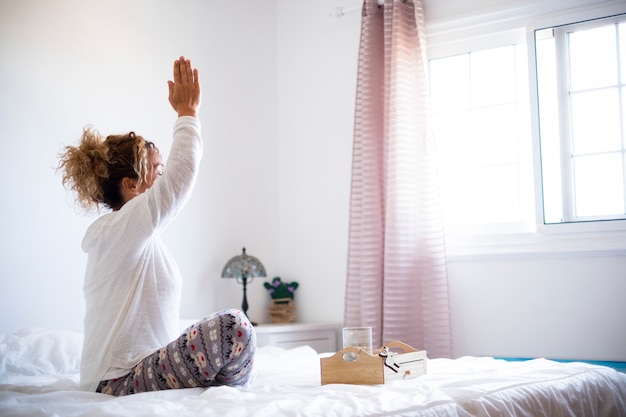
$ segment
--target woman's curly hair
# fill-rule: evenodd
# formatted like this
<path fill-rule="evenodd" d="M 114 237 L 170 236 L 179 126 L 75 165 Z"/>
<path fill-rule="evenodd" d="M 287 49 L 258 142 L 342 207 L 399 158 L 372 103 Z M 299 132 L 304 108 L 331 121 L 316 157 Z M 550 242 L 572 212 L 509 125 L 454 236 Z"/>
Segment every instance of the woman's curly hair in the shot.
<path fill-rule="evenodd" d="M 124 202 L 121 190 L 121 181 L 125 177 L 137 180 L 139 184 L 146 180 L 150 165 L 148 157 L 148 149 L 158 150 L 153 143 L 148 141 L 132 132 L 121 135 L 111 135 L 103 139 L 99 132 L 86 127 L 83 131 L 79 146 L 66 146 L 60 160 L 58 168 L 62 173 L 62 183 L 68 189 L 76 192 L 76 203 L 88 212 L 99 212 L 101 205 L 114 210 L 121 208 Z"/>

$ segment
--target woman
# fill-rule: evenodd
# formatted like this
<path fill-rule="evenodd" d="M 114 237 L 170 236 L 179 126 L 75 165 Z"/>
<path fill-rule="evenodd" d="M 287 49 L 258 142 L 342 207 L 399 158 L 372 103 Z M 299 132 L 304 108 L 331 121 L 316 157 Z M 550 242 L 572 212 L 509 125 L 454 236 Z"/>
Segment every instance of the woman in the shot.
<path fill-rule="evenodd" d="M 197 174 L 202 153 L 202 143 L 197 115 L 201 99 L 198 71 L 192 68 L 189 60 L 182 57 L 174 62 L 174 81 L 168 81 L 170 103 L 177 114 L 167 170 L 163 170 L 161 155 L 155 145 L 136 134 L 112 135 L 103 140 L 97 132 L 86 129 L 79 145 L 66 147 L 60 163 L 64 185 L 77 193 L 77 204 L 88 210 L 104 207 L 112 211 L 98 218 L 88 229 L 81 246 L 88 255 L 84 286 L 86 309 L 83 350 L 81 364 L 81 387 L 87 390 L 119 395 L 164 389 L 219 385 L 245 385 L 249 379 L 255 350 L 255 336 L 253 328 L 244 314 L 234 309 L 218 312 L 191 326 L 178 337 L 181 278 L 175 262 L 160 239 L 160 233 L 182 208 L 191 193 Z"/>

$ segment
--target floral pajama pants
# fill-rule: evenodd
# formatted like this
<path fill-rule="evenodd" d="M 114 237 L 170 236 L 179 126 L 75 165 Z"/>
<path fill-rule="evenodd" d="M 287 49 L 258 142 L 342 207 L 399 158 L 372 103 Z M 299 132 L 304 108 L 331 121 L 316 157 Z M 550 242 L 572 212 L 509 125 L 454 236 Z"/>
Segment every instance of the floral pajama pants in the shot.
<path fill-rule="evenodd" d="M 239 310 L 224 310 L 215 313 L 187 328 L 179 338 L 144 359 L 134 367 L 129 374 L 115 379 L 101 381 L 96 391 L 106 394 L 118 396 L 150 391 L 196 387 L 207 387 L 221 385 L 245 385 L 250 378 L 256 346 L 256 338 L 254 330 L 247 317 Z"/>

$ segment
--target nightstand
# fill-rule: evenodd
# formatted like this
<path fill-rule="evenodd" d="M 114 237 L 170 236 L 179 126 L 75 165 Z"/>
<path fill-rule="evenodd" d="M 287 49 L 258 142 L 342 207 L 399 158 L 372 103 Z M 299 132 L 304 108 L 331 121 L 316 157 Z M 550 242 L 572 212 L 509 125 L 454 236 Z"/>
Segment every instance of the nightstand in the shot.
<path fill-rule="evenodd" d="M 273 345 L 288 349 L 305 345 L 309 345 L 319 353 L 326 352 L 337 352 L 339 336 L 343 325 L 339 323 L 271 323 L 269 324 L 262 324 L 255 326 L 257 338 L 257 346 L 262 347 L 262 346 Z"/>

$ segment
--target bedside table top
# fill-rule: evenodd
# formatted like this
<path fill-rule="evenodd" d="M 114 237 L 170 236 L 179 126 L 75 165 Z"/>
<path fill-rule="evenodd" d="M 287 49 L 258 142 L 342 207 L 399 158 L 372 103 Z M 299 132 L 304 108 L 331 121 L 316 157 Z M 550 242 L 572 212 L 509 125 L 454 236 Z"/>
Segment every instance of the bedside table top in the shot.
<path fill-rule="evenodd" d="M 319 330 L 340 329 L 343 327 L 343 323 L 321 323 L 262 323 L 255 326 L 254 327 L 257 333 L 270 333 L 274 334 L 277 333 L 301 331 Z"/>

